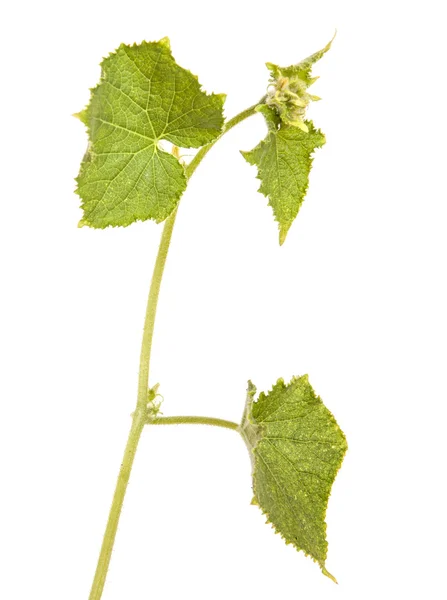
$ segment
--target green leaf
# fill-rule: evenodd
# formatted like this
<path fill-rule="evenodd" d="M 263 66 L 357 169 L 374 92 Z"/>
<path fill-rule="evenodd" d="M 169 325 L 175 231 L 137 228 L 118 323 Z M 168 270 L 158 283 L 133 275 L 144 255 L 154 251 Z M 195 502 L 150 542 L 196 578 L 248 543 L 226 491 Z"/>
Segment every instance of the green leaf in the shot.
<path fill-rule="evenodd" d="M 176 64 L 170 50 L 169 41 L 166 37 L 162 41 L 129 46 L 123 44 L 102 62 L 102 74 L 99 84 L 92 90 L 90 102 L 86 109 L 77 115 L 88 127 L 89 145 L 77 179 L 84 215 L 81 225 L 103 228 L 109 226 L 125 226 L 137 220 L 153 219 L 160 223 L 173 212 L 186 186 L 184 168 L 177 158 L 160 147 L 162 139 L 183 148 L 197 148 L 214 140 L 222 131 L 224 95 L 207 94 L 202 91 L 196 76 Z"/>
<path fill-rule="evenodd" d="M 249 382 L 246 406 L 241 426 L 241 433 L 250 451 L 253 467 L 253 478 L 254 504 L 258 504 L 268 520 L 286 541 L 313 558 L 320 566 L 324 574 L 335 580 L 325 569 L 327 549 L 325 516 L 330 490 L 347 448 L 345 437 L 332 415 L 312 389 L 306 376 L 295 378 L 286 386 L 281 378 L 268 394 L 260 393 L 258 401 L 253 400 L 257 389 Z"/>
<path fill-rule="evenodd" d="M 272 63 L 266 63 L 267 68 L 270 70 L 273 80 L 277 80 L 281 77 L 285 77 L 289 78 L 298 77 L 304 82 L 306 83 L 306 87 L 311 85 L 319 78 L 311 78 L 311 72 L 312 66 L 323 57 L 323 56 L 330 48 L 335 37 L 335 33 L 330 42 L 322 49 L 318 51 L 296 64 L 288 67 L 280 67 Z"/>
<path fill-rule="evenodd" d="M 315 129 L 311 121 L 305 121 L 308 133 L 297 127 L 281 124 L 277 131 L 271 127 L 272 120 L 270 120 L 269 132 L 264 140 L 251 151 L 241 153 L 250 164 L 258 167 L 258 179 L 262 180 L 259 191 L 269 198 L 269 204 L 273 209 L 274 215 L 279 224 L 279 240 L 281 245 L 285 241 L 289 228 L 297 215 L 305 196 L 308 187 L 309 175 L 312 163 L 312 154 L 315 149 L 321 147 L 325 142 L 325 136 L 320 130 Z M 269 110 L 264 107 L 261 111 Z"/>

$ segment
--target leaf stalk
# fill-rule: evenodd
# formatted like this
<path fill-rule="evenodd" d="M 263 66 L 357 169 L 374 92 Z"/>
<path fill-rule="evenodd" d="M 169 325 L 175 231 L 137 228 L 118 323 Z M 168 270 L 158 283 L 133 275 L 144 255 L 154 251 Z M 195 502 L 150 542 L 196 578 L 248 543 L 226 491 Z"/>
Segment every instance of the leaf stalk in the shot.
<path fill-rule="evenodd" d="M 172 425 L 193 424 L 197 424 L 221 427 L 237 431 L 239 431 L 239 424 L 234 422 L 218 418 L 198 416 L 174 416 L 172 417 L 158 417 L 150 419 L 146 422 L 151 425 Z"/>

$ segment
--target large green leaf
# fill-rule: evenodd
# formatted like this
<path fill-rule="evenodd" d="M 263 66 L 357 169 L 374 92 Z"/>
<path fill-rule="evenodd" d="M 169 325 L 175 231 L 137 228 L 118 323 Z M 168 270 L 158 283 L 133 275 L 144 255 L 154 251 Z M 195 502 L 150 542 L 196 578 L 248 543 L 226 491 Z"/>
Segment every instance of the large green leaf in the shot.
<path fill-rule="evenodd" d="M 92 90 L 90 102 L 86 109 L 77 115 L 87 125 L 90 142 L 77 179 L 84 215 L 81 224 L 102 228 L 110 225 L 125 226 L 137 220 L 153 219 L 158 222 L 167 218 L 175 208 L 186 186 L 184 168 L 174 156 L 160 148 L 160 141 L 165 140 L 183 148 L 197 148 L 212 141 L 220 134 L 223 123 L 222 109 L 225 95 L 204 94 L 196 76 L 176 64 L 170 50 L 169 42 L 166 37 L 162 41 L 129 46 L 123 44 L 102 62 L 102 74 L 99 84 Z"/>
<path fill-rule="evenodd" d="M 327 553 L 325 513 L 332 485 L 347 448 L 345 437 L 332 415 L 312 389 L 306 376 L 294 378 L 287 386 L 281 378 L 268 394 L 261 393 L 257 401 L 253 400 L 257 389 L 249 382 L 246 408 L 241 426 L 241 432 L 252 456 L 254 503 L 259 505 L 269 521 L 285 540 L 312 557 L 320 566 L 324 574 L 334 579 L 325 568 Z"/>

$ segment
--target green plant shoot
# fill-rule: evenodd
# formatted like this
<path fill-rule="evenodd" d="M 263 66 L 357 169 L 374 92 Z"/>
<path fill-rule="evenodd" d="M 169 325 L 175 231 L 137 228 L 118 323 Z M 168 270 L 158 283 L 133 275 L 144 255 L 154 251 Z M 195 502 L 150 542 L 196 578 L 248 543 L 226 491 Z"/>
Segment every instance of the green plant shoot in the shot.
<path fill-rule="evenodd" d="M 258 115 L 265 119 L 267 134 L 255 148 L 241 153 L 249 164 L 256 166 L 261 183 L 259 191 L 267 197 L 279 229 L 279 243 L 283 244 L 306 195 L 314 151 L 325 143 L 325 137 L 305 115 L 309 102 L 320 99 L 308 92 L 316 78 L 311 75 L 312 66 L 329 50 L 331 44 L 295 65 L 284 68 L 267 62 L 270 77 L 263 98 L 227 122 L 222 114 L 226 95 L 203 92 L 196 76 L 176 63 L 171 53 L 169 39 L 159 41 L 130 46 L 124 44 L 102 61 L 100 82 L 92 89 L 89 105 L 76 116 L 86 125 L 89 141 L 76 182 L 83 213 L 79 226 L 94 227 L 127 226 L 136 221 L 152 220 L 165 223 L 155 264 L 149 294 L 142 341 L 137 401 L 89 599 L 100 600 L 103 591 L 124 498 L 141 434 L 146 425 L 199 424 L 219 426 L 238 432 L 246 443 L 252 462 L 253 501 L 285 540 L 314 559 L 329 578 L 336 580 L 326 569 L 327 548 L 325 516 L 330 490 L 347 448 L 345 437 L 332 415 L 312 389 L 306 376 L 294 378 L 287 386 L 280 378 L 269 393 L 263 393 L 255 400 L 256 388 L 249 381 L 246 405 L 240 424 L 220 419 L 200 416 L 161 416 L 158 387 L 149 383 L 152 341 L 159 293 L 179 202 L 190 178 L 206 154 L 225 133 L 247 118 Z M 188 165 L 180 159 L 180 148 L 198 150 Z"/>

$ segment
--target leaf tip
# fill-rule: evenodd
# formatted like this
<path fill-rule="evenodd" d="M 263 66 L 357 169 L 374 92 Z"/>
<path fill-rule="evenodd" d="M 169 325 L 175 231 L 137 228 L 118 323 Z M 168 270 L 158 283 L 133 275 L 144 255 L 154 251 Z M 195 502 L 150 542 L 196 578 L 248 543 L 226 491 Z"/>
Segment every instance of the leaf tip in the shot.
<path fill-rule="evenodd" d="M 279 232 L 279 244 L 281 247 L 284 243 L 286 239 L 290 226 L 291 225 L 286 225 L 288 226 L 281 226 Z"/>
<path fill-rule="evenodd" d="M 247 393 L 253 398 L 256 393 L 257 389 L 256 387 L 250 379 L 248 382 L 247 389 Z"/>
<path fill-rule="evenodd" d="M 217 98 L 219 98 L 221 101 L 223 106 L 227 98 L 227 94 L 225 93 L 218 93 L 220 94 L 215 94 Z"/>
<path fill-rule="evenodd" d="M 89 224 L 85 219 L 81 219 L 78 223 L 78 228 L 88 227 L 89 225 Z"/>
<path fill-rule="evenodd" d="M 82 109 L 84 110 L 72 114 L 73 117 L 79 120 L 83 123 L 86 124 L 86 117 L 87 109 Z"/>
<path fill-rule="evenodd" d="M 337 34 L 337 30 L 336 27 L 333 35 L 331 39 L 323 49 L 322 52 L 323 53 L 327 52 L 330 49 L 333 42 Z"/>
<path fill-rule="evenodd" d="M 169 50 L 171 50 L 171 45 L 170 40 L 168 36 L 166 36 L 159 40 L 158 44 L 159 44 L 165 47 Z"/>
<path fill-rule="evenodd" d="M 338 582 L 334 576 L 330 573 L 327 570 L 324 566 L 321 566 L 322 573 L 327 577 L 333 581 L 334 583 L 338 585 Z"/>
<path fill-rule="evenodd" d="M 253 151 L 245 151 L 241 150 L 239 151 L 243 158 L 251 165 L 255 165 L 255 160 L 253 155 Z"/>

